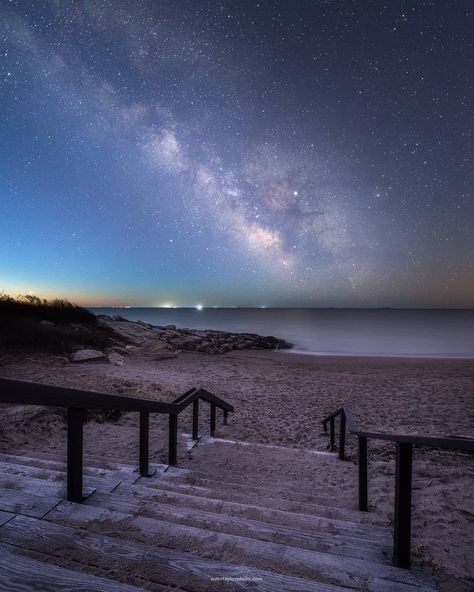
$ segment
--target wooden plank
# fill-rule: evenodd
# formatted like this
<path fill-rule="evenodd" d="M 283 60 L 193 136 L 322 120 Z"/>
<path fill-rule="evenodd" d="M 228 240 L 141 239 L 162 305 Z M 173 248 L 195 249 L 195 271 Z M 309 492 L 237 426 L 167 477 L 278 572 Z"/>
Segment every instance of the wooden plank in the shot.
<path fill-rule="evenodd" d="M 51 557 L 65 559 L 70 563 L 76 563 L 79 570 L 81 563 L 94 567 L 107 570 L 111 578 L 118 574 L 128 574 L 132 577 L 138 577 L 150 584 L 160 584 L 201 592 L 221 591 L 224 587 L 236 591 L 263 592 L 347 592 L 347 589 L 332 585 L 274 573 L 257 568 L 252 568 L 223 561 L 218 561 L 149 544 L 133 543 L 120 539 L 24 517 L 16 517 L 0 529 L 0 542 L 17 546 L 31 551 L 40 552 Z M 230 583 L 214 582 L 211 578 L 235 578 Z M 100 592 L 109 592 L 104 587 Z M 117 592 L 129 592 L 125 589 Z"/>
<path fill-rule="evenodd" d="M 350 516 L 337 513 L 335 518 L 329 510 L 325 516 L 325 507 L 317 506 L 313 507 L 314 514 L 309 514 L 284 510 L 269 506 L 262 506 L 193 495 L 186 493 L 162 490 L 137 484 L 133 486 L 122 483 L 114 491 L 114 493 L 133 497 L 137 502 L 149 500 L 161 504 L 181 504 L 186 507 L 208 510 L 235 516 L 252 517 L 257 517 L 262 520 L 282 524 L 291 524 L 296 528 L 314 529 L 319 532 L 347 532 L 359 538 L 379 541 L 383 544 L 387 544 L 392 541 L 392 532 L 386 528 L 375 525 L 350 521 Z"/>
<path fill-rule="evenodd" d="M 66 477 L 66 466 L 50 467 L 34 466 L 21 463 L 17 463 L 0 461 L 0 479 L 4 475 L 17 475 L 49 481 L 65 481 Z M 120 481 L 127 481 L 132 482 L 138 478 L 138 472 L 136 469 L 135 474 L 119 470 L 115 471 L 103 469 L 87 469 L 85 466 L 84 471 L 85 479 L 95 484 L 102 483 L 106 484 L 111 483 L 116 484 Z"/>
<path fill-rule="evenodd" d="M 172 414 L 177 414 L 198 398 L 205 400 L 223 409 L 233 412 L 234 407 L 205 389 L 193 390 L 189 393 L 185 393 L 183 398 L 177 403 L 170 403 L 90 391 L 14 379 L 0 378 L 0 402 L 23 405 L 66 407 L 70 407 L 86 409 L 109 409 L 127 411 L 147 411 L 155 413 Z"/>
<path fill-rule="evenodd" d="M 244 503 L 257 501 L 259 506 L 287 510 L 294 512 L 346 519 L 350 521 L 365 523 L 369 514 L 332 506 L 327 506 L 318 498 L 309 498 L 315 501 L 310 501 L 290 493 L 286 498 L 284 491 L 270 497 L 268 489 L 252 494 L 252 488 L 238 490 L 232 486 L 226 487 L 224 482 L 221 487 L 207 487 L 203 485 L 188 484 L 172 479 L 155 478 L 146 480 L 140 479 L 135 483 L 144 488 L 166 492 L 174 492 L 225 501 L 235 501 Z M 370 518 L 376 520 L 371 514 Z"/>
<path fill-rule="evenodd" d="M 126 481 L 133 483 L 138 477 L 138 469 L 137 464 L 127 464 L 103 458 L 98 458 L 86 453 L 84 455 L 84 475 L 92 477 L 113 477 L 117 478 L 121 481 Z M 5 453 L 0 453 L 0 467 L 7 465 L 18 469 L 28 467 L 32 467 L 56 473 L 66 473 L 66 463 L 49 458 L 45 453 L 38 452 L 38 457 L 33 458 L 28 456 L 22 456 Z M 151 472 L 164 472 L 169 466 L 162 464 L 150 463 Z"/>
<path fill-rule="evenodd" d="M 41 518 L 48 512 L 54 508 L 57 504 L 61 502 L 61 499 L 57 497 L 46 497 L 35 494 L 31 494 L 16 490 L 0 489 L 0 510 L 4 512 L 9 512 L 34 517 Z"/>
<path fill-rule="evenodd" d="M 349 533 L 326 532 L 318 533 L 265 522 L 259 520 L 214 513 L 210 511 L 206 511 L 168 504 L 163 505 L 148 503 L 148 505 L 138 504 L 135 499 L 116 494 L 105 494 L 97 493 L 90 499 L 89 504 L 95 507 L 163 520 L 229 534 L 234 534 L 292 546 L 305 549 L 337 554 L 341 556 L 372 560 L 387 564 L 391 562 L 392 549 L 390 544 L 383 546 L 376 540 L 372 541 L 351 537 Z"/>
<path fill-rule="evenodd" d="M 27 474 L 15 473 L 0 473 L 0 489 L 5 489 L 21 491 L 28 493 L 35 493 L 47 497 L 53 497 L 66 498 L 66 488 L 65 475 L 60 474 L 57 480 L 51 479 L 52 480 L 31 477 Z M 101 480 L 100 478 L 86 477 L 85 479 L 84 496 L 90 495 L 97 489 L 104 491 L 110 491 L 117 486 L 120 482 L 119 480 Z"/>
<path fill-rule="evenodd" d="M 6 511 L 0 511 L 0 526 L 1 526 L 10 520 L 13 516 L 13 514 Z"/>
<path fill-rule="evenodd" d="M 84 390 L 75 389 L 53 385 L 37 383 L 12 379 L 0 378 L 0 402 L 24 405 L 67 407 L 73 407 L 87 409 L 107 409 L 127 411 L 148 411 L 156 413 L 175 413 L 178 406 L 171 403 L 162 402 Z"/>
<path fill-rule="evenodd" d="M 366 437 L 370 439 L 385 440 L 402 443 L 412 444 L 417 446 L 434 447 L 451 450 L 456 450 L 468 452 L 474 452 L 474 438 L 471 437 L 451 435 L 445 437 L 398 434 L 392 434 L 377 432 L 372 432 L 361 430 L 358 427 L 349 408 L 346 406 L 337 410 L 325 418 L 322 422 L 324 430 L 327 431 L 327 422 L 332 418 L 340 414 L 349 419 L 349 428 L 351 433 L 356 436 Z"/>
<path fill-rule="evenodd" d="M 171 484 L 208 488 L 220 492 L 236 492 L 249 494 L 253 497 L 261 496 L 266 497 L 271 493 L 273 498 L 290 499 L 294 502 L 298 501 L 312 503 L 320 504 L 326 507 L 330 507 L 340 509 L 335 506 L 331 505 L 331 500 L 325 497 L 302 494 L 300 489 L 296 485 L 293 487 L 286 487 L 282 488 L 277 481 L 261 486 L 235 480 L 229 475 L 227 479 L 215 479 L 208 476 L 202 477 L 193 472 L 188 475 L 182 472 L 173 472 L 168 470 L 165 473 L 158 475 L 152 480 L 149 483 L 154 485 L 164 483 L 167 487 Z M 340 508 L 341 510 L 352 512 L 354 516 L 364 520 L 365 516 L 356 510 L 349 510 L 346 508 Z"/>
<path fill-rule="evenodd" d="M 84 573 L 79 573 L 31 559 L 17 554 L 15 549 L 6 545 L 0 545 L 0 592 L 30 592 L 34 591 L 75 592 L 141 592 L 139 588 L 92 575 Z"/>
<path fill-rule="evenodd" d="M 46 519 L 55 523 L 72 525 L 87 529 L 93 521 L 98 526 L 103 525 L 106 532 L 109 528 L 114 532 L 125 531 L 126 535 L 149 544 L 157 544 L 188 552 L 210 555 L 228 560 L 238 556 L 239 561 L 247 565 L 315 579 L 320 581 L 333 582 L 340 586 L 350 586 L 356 584 L 363 589 L 372 589 L 372 581 L 377 578 L 389 581 L 394 591 L 406 592 L 406 585 L 414 586 L 431 582 L 429 577 L 415 571 L 404 570 L 373 562 L 287 546 L 272 542 L 265 542 L 241 536 L 219 533 L 209 530 L 141 517 L 134 517 L 129 514 L 104 510 L 90 506 L 63 502 L 50 513 Z M 0 530 L 8 528 L 10 522 Z"/>

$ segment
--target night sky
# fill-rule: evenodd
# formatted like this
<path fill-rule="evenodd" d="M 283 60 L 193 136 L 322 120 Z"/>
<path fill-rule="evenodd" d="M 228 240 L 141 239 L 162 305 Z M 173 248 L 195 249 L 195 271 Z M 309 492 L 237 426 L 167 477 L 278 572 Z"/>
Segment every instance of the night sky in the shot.
<path fill-rule="evenodd" d="M 474 201 L 472 191 L 471 135 L 473 116 L 472 2 L 296 1 L 101 1 L 0 1 L 0 290 L 13 294 L 61 295 L 88 305 L 267 306 L 474 306 Z"/>

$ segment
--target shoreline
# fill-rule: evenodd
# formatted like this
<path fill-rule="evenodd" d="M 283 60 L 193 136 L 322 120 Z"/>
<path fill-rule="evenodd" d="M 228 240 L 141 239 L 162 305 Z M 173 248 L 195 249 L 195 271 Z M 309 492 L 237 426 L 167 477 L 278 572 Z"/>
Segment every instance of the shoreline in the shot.
<path fill-rule="evenodd" d="M 418 354 L 414 355 L 410 354 L 371 354 L 343 353 L 339 354 L 334 352 L 330 352 L 326 353 L 322 352 L 313 352 L 295 349 L 291 348 L 286 350 L 274 350 L 274 353 L 285 355 L 295 356 L 299 355 L 304 356 L 320 358 L 333 358 L 356 359 L 389 359 L 412 360 L 451 360 L 474 361 L 474 354 L 466 356 L 456 355 L 428 355 Z"/>
<path fill-rule="evenodd" d="M 388 311 L 380 309 L 372 310 L 374 314 L 367 318 L 365 309 L 334 309 L 330 311 L 319 309 L 266 309 L 204 309 L 200 311 L 192 309 L 178 309 L 132 308 L 124 311 L 122 316 L 132 323 L 144 323 L 157 328 L 174 323 L 178 331 L 190 331 L 194 333 L 231 332 L 236 336 L 247 332 L 262 336 L 273 335 L 292 344 L 292 352 L 310 356 L 379 357 L 453 359 L 474 359 L 472 336 L 474 329 L 474 310 L 457 310 L 448 312 L 423 310 L 395 310 L 395 317 Z M 103 313 L 114 316 L 115 311 L 108 309 L 94 309 L 94 313 L 99 315 Z"/>

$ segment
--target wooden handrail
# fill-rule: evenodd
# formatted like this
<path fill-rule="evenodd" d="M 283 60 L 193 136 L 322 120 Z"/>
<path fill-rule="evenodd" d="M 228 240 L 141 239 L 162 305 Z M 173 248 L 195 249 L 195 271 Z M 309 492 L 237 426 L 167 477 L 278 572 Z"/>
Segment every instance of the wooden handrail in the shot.
<path fill-rule="evenodd" d="M 396 462 L 395 481 L 394 528 L 393 562 L 396 566 L 409 569 L 411 565 L 411 507 L 413 447 L 429 447 L 474 453 L 474 439 L 464 436 L 455 436 L 439 437 L 373 432 L 359 429 L 349 406 L 344 406 L 339 408 L 322 420 L 323 428 L 327 434 L 328 422 L 330 426 L 330 449 L 335 450 L 335 419 L 339 416 L 339 460 L 345 460 L 346 423 L 350 433 L 358 438 L 358 488 L 359 510 L 368 512 L 368 474 L 367 447 L 368 439 L 391 441 L 395 443 Z"/>
<path fill-rule="evenodd" d="M 153 401 L 134 397 L 115 395 L 93 391 L 75 389 L 14 379 L 0 378 L 0 403 L 62 407 L 67 410 L 67 500 L 78 502 L 83 502 L 83 427 L 86 410 L 114 410 L 139 413 L 139 474 L 143 477 L 149 477 L 149 413 L 169 414 L 168 463 L 174 466 L 177 462 L 177 430 L 179 414 L 190 405 L 193 404 L 193 423 L 192 427 L 193 439 L 198 439 L 199 407 L 199 399 L 210 404 L 210 435 L 215 436 L 216 408 L 223 410 L 223 422 L 226 426 L 229 412 L 234 412 L 234 407 L 205 389 L 192 388 L 170 402 Z"/>
<path fill-rule="evenodd" d="M 125 396 L 108 394 L 95 391 L 75 389 L 53 385 L 13 379 L 0 378 L 0 403 L 62 407 L 71 407 L 83 409 L 118 410 L 126 412 L 145 411 L 157 413 L 172 413 L 176 411 L 176 406 L 172 403 L 168 403 Z"/>
<path fill-rule="evenodd" d="M 324 431 L 327 432 L 327 425 L 331 418 L 344 415 L 349 431 L 352 435 L 365 437 L 372 439 L 387 440 L 415 445 L 419 447 L 432 447 L 469 452 L 474 452 L 474 439 L 464 436 L 449 435 L 445 437 L 443 436 L 438 437 L 401 434 L 389 434 L 381 432 L 373 432 L 359 429 L 354 419 L 351 411 L 349 407 L 343 406 L 322 420 Z"/>

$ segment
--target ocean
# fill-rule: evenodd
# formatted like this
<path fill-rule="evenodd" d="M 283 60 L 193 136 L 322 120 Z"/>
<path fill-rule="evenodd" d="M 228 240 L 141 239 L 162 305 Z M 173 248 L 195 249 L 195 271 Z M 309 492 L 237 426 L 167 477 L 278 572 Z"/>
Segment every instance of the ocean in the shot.
<path fill-rule="evenodd" d="M 130 320 L 139 320 L 155 325 L 166 325 L 173 324 L 180 328 L 215 329 L 236 332 L 247 332 L 280 337 L 294 344 L 293 352 L 320 355 L 395 356 L 474 358 L 474 310 L 341 309 L 249 309 L 227 308 L 197 310 L 193 308 L 167 309 L 159 308 L 90 308 L 96 314 L 119 315 Z"/>

